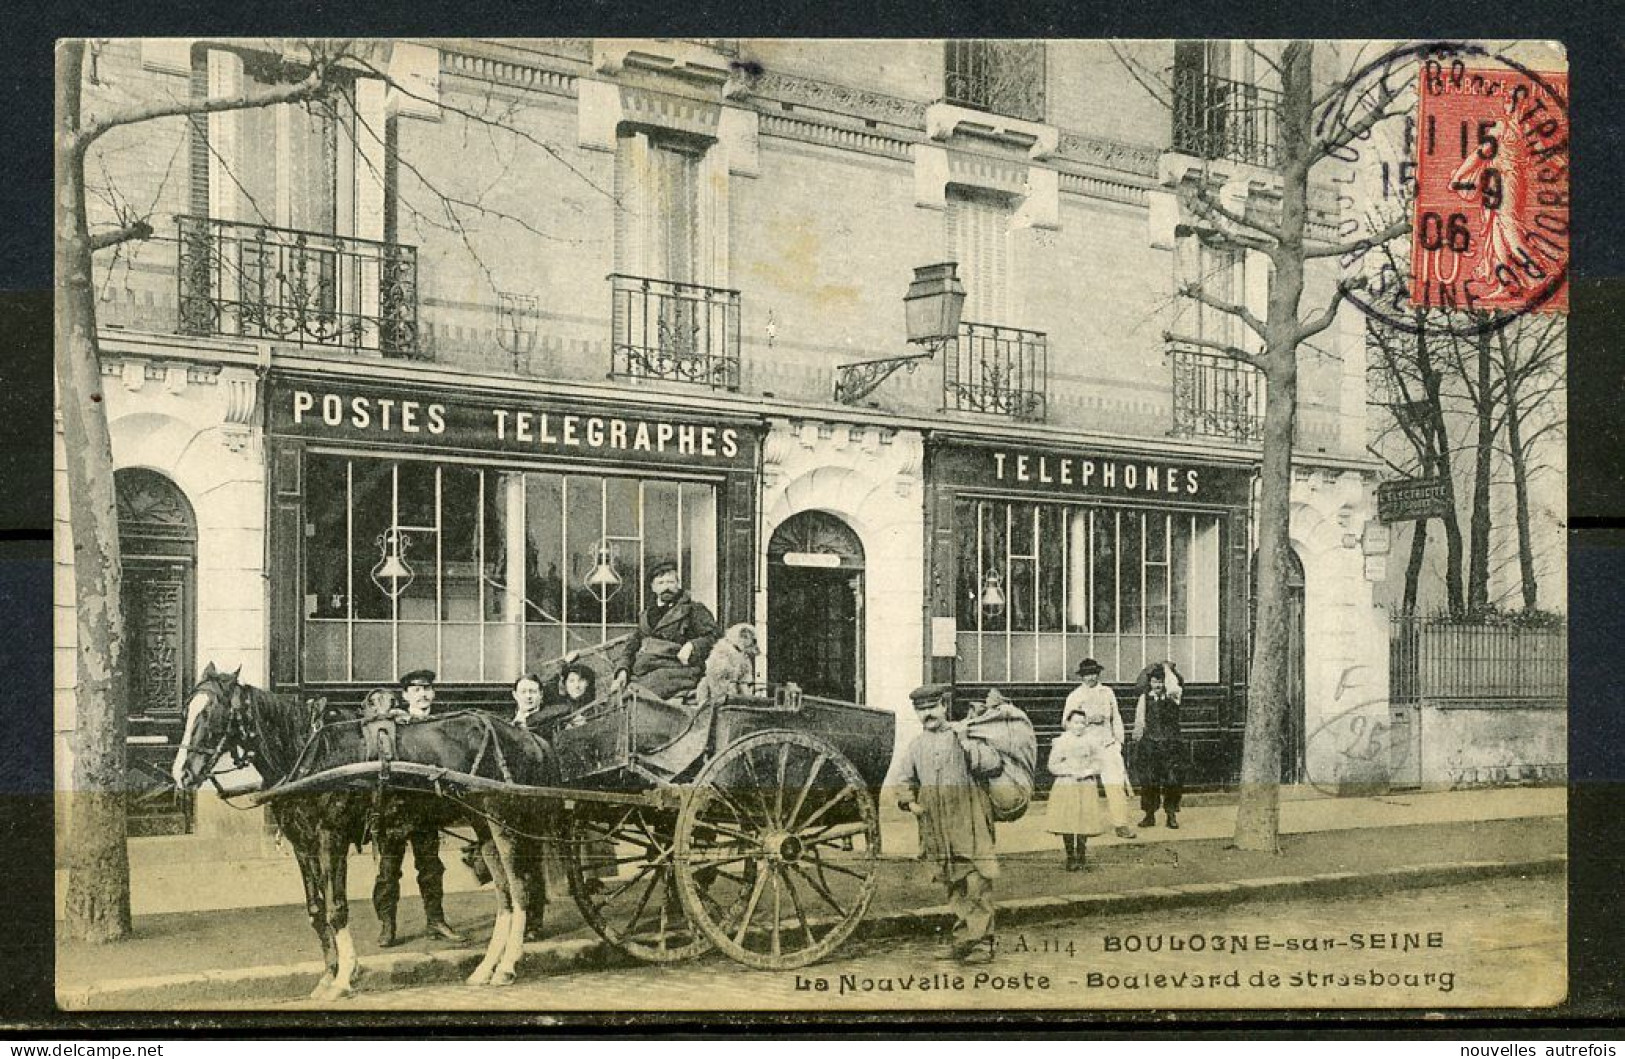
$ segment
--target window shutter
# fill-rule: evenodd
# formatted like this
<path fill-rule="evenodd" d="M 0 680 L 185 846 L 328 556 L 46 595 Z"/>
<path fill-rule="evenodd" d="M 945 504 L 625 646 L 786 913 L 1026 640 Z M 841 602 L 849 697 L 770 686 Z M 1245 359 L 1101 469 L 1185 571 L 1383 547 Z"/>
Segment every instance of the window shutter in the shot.
<path fill-rule="evenodd" d="M 977 323 L 1010 324 L 1011 309 L 1009 293 L 1012 284 L 1009 237 L 1013 208 L 1007 200 L 987 198 L 962 191 L 951 191 L 947 199 L 946 220 L 946 247 L 949 258 L 959 263 L 959 274 L 967 290 L 964 320 Z"/>
<path fill-rule="evenodd" d="M 614 254 L 615 272 L 638 276 L 649 274 L 644 259 L 645 229 L 646 225 L 645 186 L 648 163 L 649 142 L 646 134 L 632 133 L 618 138 L 615 178 L 615 241 Z"/>

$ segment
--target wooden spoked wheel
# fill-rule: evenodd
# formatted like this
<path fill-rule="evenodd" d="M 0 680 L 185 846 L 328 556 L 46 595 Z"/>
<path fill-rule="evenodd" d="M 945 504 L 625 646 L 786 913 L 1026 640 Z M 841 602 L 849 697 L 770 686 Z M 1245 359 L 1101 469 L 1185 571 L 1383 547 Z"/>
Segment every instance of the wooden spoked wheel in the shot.
<path fill-rule="evenodd" d="M 672 963 L 697 956 L 712 948 L 709 939 L 693 927 L 680 897 L 674 867 L 673 831 L 676 813 L 639 806 L 607 806 L 591 815 L 572 815 L 565 833 L 571 895 L 587 923 L 605 940 L 637 959 L 657 963 Z"/>
<path fill-rule="evenodd" d="M 859 773 L 843 755 L 823 739 L 797 732 L 764 730 L 733 743 L 708 762 L 693 782 L 679 816 L 675 835 L 678 887 L 689 917 L 717 948 L 738 962 L 761 969 L 781 970 L 807 966 L 827 956 L 857 928 L 874 894 L 881 836 L 874 800 Z"/>

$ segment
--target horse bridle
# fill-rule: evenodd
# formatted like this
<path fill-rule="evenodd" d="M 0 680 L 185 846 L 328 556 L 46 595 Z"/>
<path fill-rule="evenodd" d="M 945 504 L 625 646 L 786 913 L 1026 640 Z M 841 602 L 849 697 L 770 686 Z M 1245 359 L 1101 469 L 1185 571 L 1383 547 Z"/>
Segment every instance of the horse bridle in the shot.
<path fill-rule="evenodd" d="M 177 748 L 188 752 L 205 754 L 207 761 L 207 779 L 224 793 L 215 775 L 215 767 L 223 755 L 230 750 L 234 768 L 229 771 L 238 771 L 251 766 L 258 767 L 260 755 L 254 748 L 259 730 L 258 717 L 251 700 L 243 694 L 241 683 L 233 679 L 228 696 L 217 679 L 208 679 L 200 682 L 194 690 L 194 695 L 207 684 L 212 686 L 216 700 L 225 699 L 227 707 L 227 719 L 219 740 L 213 748 L 202 748 L 184 740 Z"/>

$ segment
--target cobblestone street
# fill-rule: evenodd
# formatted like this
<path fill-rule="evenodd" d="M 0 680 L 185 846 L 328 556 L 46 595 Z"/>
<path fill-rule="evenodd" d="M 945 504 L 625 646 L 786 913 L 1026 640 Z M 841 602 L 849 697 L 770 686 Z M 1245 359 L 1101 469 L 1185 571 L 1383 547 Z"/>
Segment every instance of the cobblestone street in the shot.
<path fill-rule="evenodd" d="M 837 958 L 799 972 L 748 971 L 716 956 L 672 967 L 639 966 L 606 971 L 523 976 L 511 989 L 475 990 L 457 985 L 360 994 L 339 1010 L 501 1010 L 518 1012 L 748 1010 L 816 1010 L 1013 1008 L 1418 1007 L 1536 1006 L 1555 1003 L 1565 995 L 1565 889 L 1561 875 L 1529 880 L 1503 880 L 1333 901 L 1292 900 L 1215 910 L 1194 909 L 1114 917 L 1108 921 L 1067 920 L 1000 932 L 998 957 L 989 965 L 962 966 L 946 958 L 935 939 L 878 940 L 848 945 Z M 266 1006 L 286 1010 L 306 1005 L 285 1003 Z"/>

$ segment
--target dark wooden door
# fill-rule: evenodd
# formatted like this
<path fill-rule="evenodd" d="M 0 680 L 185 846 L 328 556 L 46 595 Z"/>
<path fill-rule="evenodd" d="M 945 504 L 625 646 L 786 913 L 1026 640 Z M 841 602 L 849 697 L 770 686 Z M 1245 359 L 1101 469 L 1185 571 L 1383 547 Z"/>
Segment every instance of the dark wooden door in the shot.
<path fill-rule="evenodd" d="M 778 565 L 770 568 L 768 593 L 769 649 L 768 680 L 776 682 L 796 682 L 806 693 L 848 701 L 860 701 L 859 631 L 861 623 L 862 574 L 838 569 L 802 568 Z"/>
<path fill-rule="evenodd" d="M 185 698 L 196 675 L 195 649 L 196 531 L 190 506 L 173 482 L 153 471 L 123 470 L 117 476 L 123 573 L 123 600 L 129 681 L 127 767 L 129 803 L 129 832 L 132 837 L 190 832 L 193 821 L 193 797 L 176 791 L 168 774 L 183 734 Z"/>

